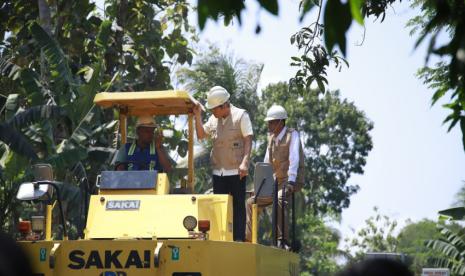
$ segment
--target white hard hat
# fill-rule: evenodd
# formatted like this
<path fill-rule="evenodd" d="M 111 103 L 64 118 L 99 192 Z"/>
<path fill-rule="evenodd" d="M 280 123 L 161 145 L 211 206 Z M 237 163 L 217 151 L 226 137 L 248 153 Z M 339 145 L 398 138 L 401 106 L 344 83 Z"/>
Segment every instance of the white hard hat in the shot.
<path fill-rule="evenodd" d="M 137 118 L 136 128 L 139 127 L 149 127 L 156 128 L 157 126 L 155 122 L 155 121 L 152 116 L 141 116 Z"/>
<path fill-rule="evenodd" d="M 279 105 L 272 105 L 268 110 L 266 116 L 265 121 L 277 120 L 286 119 L 288 118 L 286 110 L 281 106 Z"/>
<path fill-rule="evenodd" d="M 229 100 L 230 96 L 230 95 L 226 89 L 220 86 L 215 86 L 209 90 L 207 97 L 207 102 L 206 106 L 208 109 L 212 109 L 223 104 Z"/>

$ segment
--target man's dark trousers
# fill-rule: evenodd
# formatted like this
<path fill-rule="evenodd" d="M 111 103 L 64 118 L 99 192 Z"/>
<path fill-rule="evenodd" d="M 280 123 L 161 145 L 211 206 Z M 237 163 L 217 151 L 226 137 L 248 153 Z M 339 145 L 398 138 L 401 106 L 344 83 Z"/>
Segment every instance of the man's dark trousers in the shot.
<path fill-rule="evenodd" d="M 245 199 L 246 177 L 240 179 L 239 175 L 225 176 L 221 176 L 213 175 L 213 188 L 214 194 L 228 194 L 232 195 L 233 199 L 233 239 L 236 241 L 244 241 L 245 237 L 245 228 L 246 218 L 245 203 Z"/>

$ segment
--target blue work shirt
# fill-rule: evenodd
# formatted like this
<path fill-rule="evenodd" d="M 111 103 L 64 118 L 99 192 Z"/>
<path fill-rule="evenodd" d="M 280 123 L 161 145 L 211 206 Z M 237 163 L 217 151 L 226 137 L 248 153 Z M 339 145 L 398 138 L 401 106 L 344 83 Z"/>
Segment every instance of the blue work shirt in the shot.
<path fill-rule="evenodd" d="M 126 170 L 156 170 L 162 173 L 163 168 L 159 161 L 158 155 L 156 151 L 155 144 L 153 143 L 148 147 L 142 149 L 135 143 L 127 143 L 119 149 L 115 162 L 116 167 L 118 164 L 125 163 L 126 165 Z"/>

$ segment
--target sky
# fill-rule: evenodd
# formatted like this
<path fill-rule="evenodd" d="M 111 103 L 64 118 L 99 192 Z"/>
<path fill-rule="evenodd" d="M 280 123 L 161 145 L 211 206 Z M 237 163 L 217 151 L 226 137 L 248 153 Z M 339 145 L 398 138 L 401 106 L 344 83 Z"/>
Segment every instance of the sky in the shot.
<path fill-rule="evenodd" d="M 435 219 L 438 211 L 450 207 L 454 200 L 454 196 L 464 183 L 465 177 L 465 155 L 462 147 L 460 129 L 456 128 L 447 133 L 447 125 L 441 124 L 449 112 L 437 104 L 431 108 L 432 91 L 428 90 L 415 76 L 416 70 L 425 64 L 425 44 L 414 51 L 415 38 L 409 35 L 409 30 L 405 28 L 407 20 L 417 14 L 419 10 L 411 10 L 405 0 L 389 9 L 385 21 L 381 23 L 372 19 L 365 20 L 366 33 L 363 41 L 363 28 L 353 24 L 347 36 L 347 58 L 351 66 L 340 71 L 332 69 L 328 72 L 329 89 L 333 90 L 340 89 L 342 97 L 352 101 L 375 125 L 371 133 L 374 146 L 368 157 L 364 175 L 355 175 L 349 179 L 349 183 L 360 185 L 360 191 L 351 197 L 350 207 L 342 212 L 342 222 L 337 226 L 344 236 L 351 235 L 351 229 L 357 229 L 364 225 L 364 221 L 373 214 L 373 206 L 379 207 L 381 213 L 389 216 L 402 224 L 407 218 L 416 221 L 426 218 Z M 298 54 L 296 48 L 290 44 L 290 36 L 302 27 L 298 21 L 298 0 L 288 0 L 279 2 L 280 12 L 278 17 L 273 16 L 264 11 L 257 12 L 256 1 L 246 1 L 247 11 L 242 15 L 243 21 L 241 27 L 237 22 L 232 26 L 225 27 L 223 23 L 208 21 L 205 29 L 199 33 L 201 44 L 215 43 L 221 49 L 231 51 L 239 58 L 265 64 L 259 88 L 264 88 L 267 84 L 287 80 L 295 74 L 295 69 L 289 66 L 290 56 Z M 305 18 L 304 23 L 309 24 L 317 18 L 314 12 Z M 262 31 L 258 36 L 254 32 L 257 22 L 260 22 Z M 195 15 L 191 23 L 197 24 Z"/>

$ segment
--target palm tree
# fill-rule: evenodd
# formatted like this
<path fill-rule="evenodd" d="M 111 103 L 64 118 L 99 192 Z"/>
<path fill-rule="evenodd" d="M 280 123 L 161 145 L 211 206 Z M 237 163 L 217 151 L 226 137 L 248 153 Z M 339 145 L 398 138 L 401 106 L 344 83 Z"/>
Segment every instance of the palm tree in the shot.
<path fill-rule="evenodd" d="M 206 92 L 213 86 L 219 85 L 225 88 L 231 95 L 231 100 L 232 104 L 249 111 L 249 115 L 253 123 L 254 120 L 259 100 L 257 92 L 258 85 L 263 68 L 262 64 L 251 63 L 239 58 L 235 58 L 232 53 L 221 53 L 219 49 L 211 45 L 209 50 L 203 53 L 198 57 L 191 68 L 182 68 L 177 73 L 178 81 L 192 94 L 198 99 L 202 101 L 206 100 Z M 200 166 L 196 168 L 196 182 L 195 186 L 197 191 L 203 192 L 211 188 L 209 163 L 207 159 L 207 162 L 197 162 Z M 199 144 L 203 147 L 202 151 L 206 153 L 210 152 L 211 144 L 207 141 Z M 258 131 L 258 126 L 253 124 L 254 132 Z M 199 155 L 198 158 L 205 160 L 205 155 Z"/>

